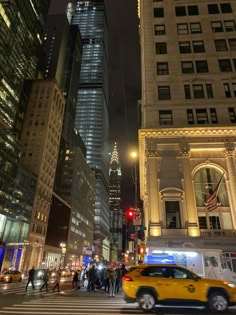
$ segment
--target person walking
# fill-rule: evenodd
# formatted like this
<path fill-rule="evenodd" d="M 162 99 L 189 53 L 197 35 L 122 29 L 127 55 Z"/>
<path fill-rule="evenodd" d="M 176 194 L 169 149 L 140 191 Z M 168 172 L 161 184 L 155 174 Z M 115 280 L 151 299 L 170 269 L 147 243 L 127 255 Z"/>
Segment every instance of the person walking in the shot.
<path fill-rule="evenodd" d="M 109 295 L 110 297 L 114 297 L 115 295 L 115 289 L 116 277 L 116 273 L 114 269 L 113 268 L 109 268 L 108 271 L 109 287 Z"/>
<path fill-rule="evenodd" d="M 28 281 L 25 288 L 26 292 L 29 284 L 30 283 L 32 284 L 32 288 L 35 289 L 34 284 L 34 282 L 35 270 L 33 265 L 32 269 L 29 270 L 28 275 Z"/>
<path fill-rule="evenodd" d="M 87 291 L 95 291 L 95 284 L 98 278 L 97 271 L 95 267 L 95 265 L 94 265 L 89 269 L 88 274 L 88 284 Z"/>
<path fill-rule="evenodd" d="M 78 290 L 79 286 L 78 288 L 79 276 L 79 275 L 77 271 L 75 271 L 73 276 L 72 285 L 72 289 L 74 289 Z"/>
<path fill-rule="evenodd" d="M 41 292 L 45 286 L 46 289 L 46 292 L 48 292 L 48 282 L 50 277 L 49 276 L 49 270 L 47 269 L 44 274 L 43 279 L 44 282 L 40 289 Z"/>
<path fill-rule="evenodd" d="M 55 291 L 56 287 L 59 293 L 60 291 L 60 280 L 61 276 L 60 271 L 57 271 L 55 275 L 55 280 L 53 290 L 54 293 Z"/>
<path fill-rule="evenodd" d="M 116 274 L 115 287 L 115 293 L 119 293 L 121 286 L 122 272 L 120 267 L 117 267 L 115 270 Z"/>

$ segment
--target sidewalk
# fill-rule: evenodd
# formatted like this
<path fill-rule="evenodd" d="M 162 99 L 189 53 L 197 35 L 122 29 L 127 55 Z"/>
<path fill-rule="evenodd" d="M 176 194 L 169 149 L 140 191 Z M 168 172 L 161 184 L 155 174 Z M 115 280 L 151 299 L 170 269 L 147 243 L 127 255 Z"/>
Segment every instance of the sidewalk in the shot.
<path fill-rule="evenodd" d="M 62 292 L 61 291 L 61 295 L 75 297 L 107 297 L 109 296 L 108 292 L 104 292 L 104 290 L 89 291 L 88 292 L 86 288 L 82 288 L 78 290 L 66 290 Z M 123 293 L 121 290 L 120 292 L 115 294 L 115 297 L 123 297 Z"/>

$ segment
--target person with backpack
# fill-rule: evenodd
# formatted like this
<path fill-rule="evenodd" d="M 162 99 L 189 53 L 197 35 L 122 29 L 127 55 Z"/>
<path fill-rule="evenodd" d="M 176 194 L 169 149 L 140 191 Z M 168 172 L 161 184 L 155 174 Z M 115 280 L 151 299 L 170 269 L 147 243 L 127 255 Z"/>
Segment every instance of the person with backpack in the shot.
<path fill-rule="evenodd" d="M 50 277 L 49 274 L 49 269 L 47 269 L 44 274 L 43 276 L 43 280 L 44 282 L 40 289 L 41 292 L 45 286 L 46 289 L 46 292 L 48 292 L 48 282 Z"/>

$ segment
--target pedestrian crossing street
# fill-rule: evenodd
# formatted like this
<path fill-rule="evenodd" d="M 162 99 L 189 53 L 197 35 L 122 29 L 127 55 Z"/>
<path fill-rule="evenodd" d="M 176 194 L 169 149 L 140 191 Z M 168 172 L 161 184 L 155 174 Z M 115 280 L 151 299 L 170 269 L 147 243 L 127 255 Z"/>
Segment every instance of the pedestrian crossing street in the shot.
<path fill-rule="evenodd" d="M 26 314 L 35 315 L 76 315 L 74 314 L 83 315 L 88 315 L 101 314 L 105 315 L 112 314 L 123 314 L 121 315 L 128 314 L 143 314 L 143 312 L 138 309 L 136 304 L 126 304 L 122 297 L 108 297 L 106 296 L 97 298 L 96 296 L 90 297 L 74 297 L 59 295 L 52 297 L 45 297 L 35 300 L 28 301 L 21 304 L 16 304 L 0 309 L 0 315 L 8 314 L 9 315 Z"/>

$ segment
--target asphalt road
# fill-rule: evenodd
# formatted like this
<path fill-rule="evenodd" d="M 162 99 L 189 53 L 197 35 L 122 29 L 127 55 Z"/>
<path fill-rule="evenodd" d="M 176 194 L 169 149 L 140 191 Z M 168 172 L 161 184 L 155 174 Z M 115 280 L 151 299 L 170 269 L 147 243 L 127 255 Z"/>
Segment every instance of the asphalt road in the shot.
<path fill-rule="evenodd" d="M 16 315 L 20 314 L 27 315 L 94 315 L 96 314 L 107 315 L 113 314 L 118 315 L 133 315 L 146 314 L 139 309 L 137 303 L 131 304 L 126 304 L 123 299 L 122 293 L 117 294 L 115 297 L 109 297 L 108 294 L 102 291 L 88 292 L 84 289 L 80 290 L 72 290 L 71 285 L 71 281 L 70 279 L 66 281 L 62 281 L 60 286 L 62 291 L 53 293 L 52 288 L 53 283 L 48 284 L 50 288 L 49 292 L 44 291 L 42 292 L 39 291 L 42 281 L 35 282 L 35 291 L 30 286 L 27 292 L 25 292 L 25 282 L 5 284 L 0 284 L 0 315 Z M 190 315 L 209 314 L 209 310 L 205 309 L 201 310 L 197 309 L 186 309 L 182 308 L 159 308 L 152 312 L 153 314 L 162 315 L 166 315 L 170 314 L 175 315 Z M 236 314 L 236 308 L 232 308 L 228 312 L 220 313 L 222 315 L 229 315 Z M 212 313 L 211 314 L 216 315 L 216 313 Z"/>

